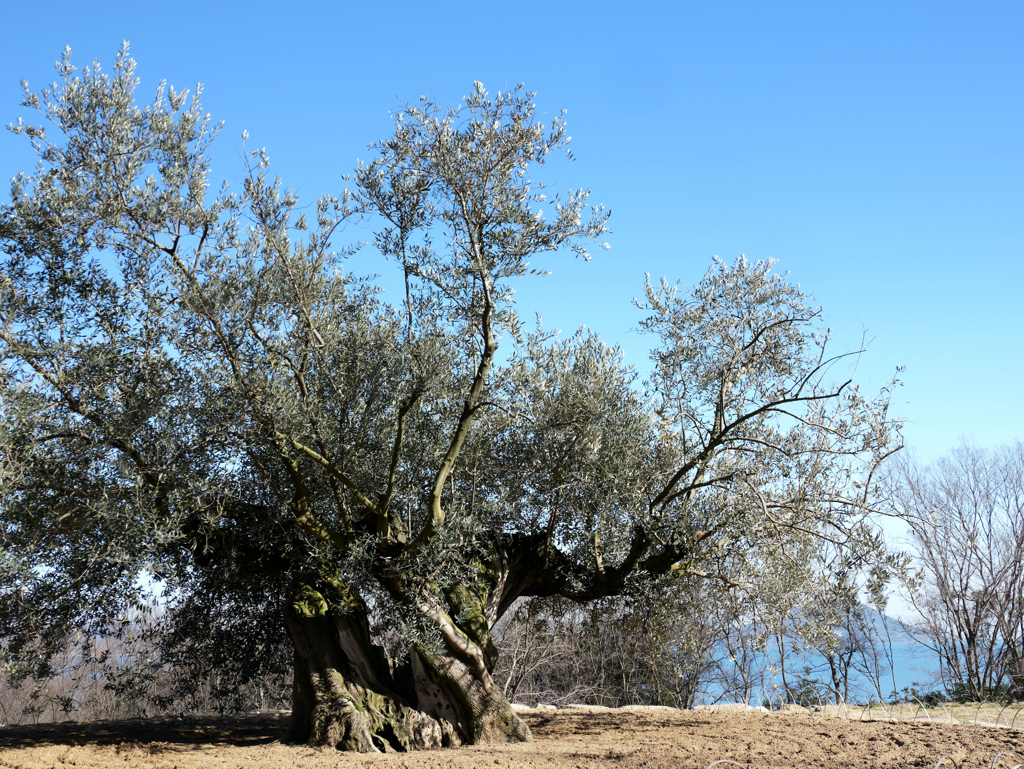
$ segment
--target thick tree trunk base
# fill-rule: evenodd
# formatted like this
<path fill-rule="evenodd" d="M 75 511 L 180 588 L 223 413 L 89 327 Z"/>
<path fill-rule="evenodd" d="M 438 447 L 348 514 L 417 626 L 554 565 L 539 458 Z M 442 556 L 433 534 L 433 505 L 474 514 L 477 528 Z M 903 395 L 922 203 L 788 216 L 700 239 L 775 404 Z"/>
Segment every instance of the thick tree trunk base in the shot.
<path fill-rule="evenodd" d="M 292 740 L 319 747 L 332 747 L 340 750 L 360 752 L 405 752 L 413 750 L 437 748 L 445 745 L 444 733 L 436 720 L 414 709 L 392 703 L 382 698 L 370 695 L 362 698 L 341 696 L 320 701 L 307 718 L 293 721 Z"/>
<path fill-rule="evenodd" d="M 334 615 L 316 601 L 319 596 L 307 596 L 305 603 L 296 603 L 286 614 L 286 622 L 296 650 L 292 721 L 290 741 L 359 752 L 388 752 L 440 747 L 444 744 L 443 730 L 436 720 L 412 707 L 394 688 L 391 671 L 380 649 L 370 643 L 364 616 L 359 612 L 342 616 Z"/>
<path fill-rule="evenodd" d="M 332 613 L 319 595 L 311 591 L 286 611 L 286 622 L 296 650 L 290 741 L 357 752 L 388 752 L 451 747 L 467 743 L 532 741 L 528 727 L 515 713 L 497 686 L 483 684 L 460 662 L 448 656 L 412 651 L 410 663 L 394 671 L 380 648 L 371 644 L 365 614 L 357 610 L 343 616 Z"/>

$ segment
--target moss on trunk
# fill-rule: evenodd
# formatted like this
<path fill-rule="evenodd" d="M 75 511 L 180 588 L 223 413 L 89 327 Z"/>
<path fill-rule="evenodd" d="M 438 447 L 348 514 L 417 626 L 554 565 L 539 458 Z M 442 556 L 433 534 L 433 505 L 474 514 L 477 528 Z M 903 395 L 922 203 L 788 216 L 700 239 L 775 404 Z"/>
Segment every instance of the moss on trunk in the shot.
<path fill-rule="evenodd" d="M 386 752 L 445 747 L 467 743 L 531 741 L 529 728 L 515 714 L 499 688 L 450 655 L 413 650 L 407 663 L 393 668 L 381 649 L 371 643 L 365 609 L 356 602 L 347 602 L 345 614 L 335 613 L 320 593 L 307 587 L 300 590 L 286 612 L 286 622 L 296 651 L 291 741 L 360 752 Z"/>

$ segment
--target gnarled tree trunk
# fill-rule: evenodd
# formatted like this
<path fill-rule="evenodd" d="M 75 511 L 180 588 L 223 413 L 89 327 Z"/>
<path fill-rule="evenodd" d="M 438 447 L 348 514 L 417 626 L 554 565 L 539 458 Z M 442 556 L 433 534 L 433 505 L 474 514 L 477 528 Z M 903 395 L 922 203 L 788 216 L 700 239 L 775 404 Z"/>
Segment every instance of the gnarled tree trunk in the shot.
<path fill-rule="evenodd" d="M 365 608 L 355 599 L 343 614 L 330 608 L 321 594 L 306 586 L 286 609 L 286 623 L 295 648 L 291 741 L 361 752 L 391 752 L 493 742 L 516 742 L 533 740 L 528 727 L 514 712 L 501 690 L 490 680 L 490 670 L 465 663 L 465 648 L 458 655 L 432 652 L 422 648 L 411 649 L 408 659 L 396 666 L 386 658 L 382 649 L 371 643 Z M 483 658 L 483 651 L 460 633 L 460 641 Z"/>

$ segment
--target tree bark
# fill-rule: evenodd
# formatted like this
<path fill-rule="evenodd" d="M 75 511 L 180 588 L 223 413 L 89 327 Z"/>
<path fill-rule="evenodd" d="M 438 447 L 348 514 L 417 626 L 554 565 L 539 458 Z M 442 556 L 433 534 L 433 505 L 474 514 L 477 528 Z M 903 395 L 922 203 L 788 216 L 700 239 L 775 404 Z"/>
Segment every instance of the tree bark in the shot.
<path fill-rule="evenodd" d="M 445 744 L 445 730 L 437 720 L 417 710 L 395 690 L 389 665 L 380 648 L 371 644 L 364 611 L 357 608 L 346 614 L 333 613 L 319 593 L 306 588 L 286 611 L 286 623 L 295 648 L 291 741 L 358 752 L 387 752 L 439 747 Z"/>
<path fill-rule="evenodd" d="M 502 743 L 533 740 L 528 727 L 513 710 L 501 690 L 489 678 L 454 656 L 415 647 L 399 666 L 386 658 L 382 648 L 371 643 L 365 608 L 355 600 L 344 614 L 329 607 L 322 594 L 305 586 L 286 609 L 286 623 L 295 648 L 295 670 L 290 741 L 359 752 L 391 752 L 493 742 Z"/>
<path fill-rule="evenodd" d="M 445 725 L 450 724 L 456 736 L 461 742 L 470 744 L 532 742 L 532 735 L 528 727 L 514 711 L 500 688 L 487 675 L 488 683 L 484 684 L 473 670 L 452 655 L 435 654 L 422 649 L 414 649 L 411 653 L 412 669 L 419 707 Z"/>

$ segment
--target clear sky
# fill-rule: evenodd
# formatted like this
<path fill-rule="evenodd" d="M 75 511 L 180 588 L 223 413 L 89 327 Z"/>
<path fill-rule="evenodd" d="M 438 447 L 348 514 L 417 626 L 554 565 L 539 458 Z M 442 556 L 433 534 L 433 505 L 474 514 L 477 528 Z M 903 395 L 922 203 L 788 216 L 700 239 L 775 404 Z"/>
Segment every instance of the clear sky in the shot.
<path fill-rule="evenodd" d="M 524 81 L 545 111 L 566 110 L 576 164 L 557 169 L 557 182 L 590 188 L 612 211 L 611 251 L 598 251 L 589 265 L 561 255 L 542 264 L 555 273 L 519 289 L 525 318 L 540 310 L 547 327 L 591 327 L 625 348 L 628 360 L 644 367 L 648 341 L 631 330 L 640 316 L 629 301 L 641 293 L 645 272 L 696 283 L 716 256 L 774 260 L 821 303 L 842 347 L 857 347 L 863 333 L 873 340 L 857 375 L 864 389 L 875 390 L 906 365 L 894 407 L 907 420 L 906 441 L 925 460 L 943 454 L 965 435 L 986 446 L 1023 439 L 1024 203 L 1024 4 L 1017 2 L 619 2 L 508 3 L 136 2 L 9 3 L 0 30 L 0 123 L 28 113 L 18 106 L 22 77 L 36 89 L 53 79 L 53 62 L 69 44 L 79 66 L 97 59 L 109 70 L 123 38 L 139 63 L 140 98 L 149 100 L 160 78 L 180 89 L 203 82 L 205 108 L 226 123 L 217 154 L 219 172 L 235 180 L 243 128 L 250 132 L 249 146 L 267 146 L 274 169 L 305 201 L 338 190 L 368 144 L 390 134 L 389 110 L 426 92 L 452 105 L 480 79 L 492 92 Z M 31 170 L 32 158 L 17 136 L 0 134 L 0 176 Z M 356 227 L 346 234 L 358 241 L 369 234 Z"/>

